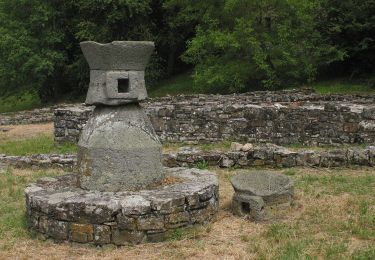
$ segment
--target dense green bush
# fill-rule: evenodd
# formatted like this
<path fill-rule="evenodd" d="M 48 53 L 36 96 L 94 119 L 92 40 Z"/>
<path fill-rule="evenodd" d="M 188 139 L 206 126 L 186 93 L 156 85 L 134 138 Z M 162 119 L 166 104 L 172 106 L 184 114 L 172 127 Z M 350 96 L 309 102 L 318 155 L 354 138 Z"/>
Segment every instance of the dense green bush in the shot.
<path fill-rule="evenodd" d="M 210 6 L 216 7 L 208 9 L 203 21 L 198 28 L 196 37 L 189 43 L 189 47 L 185 55 L 185 61 L 195 63 L 195 72 L 194 77 L 198 87 L 205 91 L 232 92 L 242 91 L 261 87 L 271 89 L 280 87 L 291 86 L 314 80 L 319 63 L 323 61 L 322 52 L 328 48 L 321 40 L 320 34 L 315 29 L 314 13 L 318 5 L 312 1 L 270 0 L 228 0 L 220 1 L 212 0 Z M 340 58 L 338 52 L 332 47 L 333 60 Z"/>

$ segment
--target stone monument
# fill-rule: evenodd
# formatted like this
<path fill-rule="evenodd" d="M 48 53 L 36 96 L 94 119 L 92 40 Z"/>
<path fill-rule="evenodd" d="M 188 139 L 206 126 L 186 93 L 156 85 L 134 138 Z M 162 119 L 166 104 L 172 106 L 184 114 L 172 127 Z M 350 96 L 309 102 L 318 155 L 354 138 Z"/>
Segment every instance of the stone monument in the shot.
<path fill-rule="evenodd" d="M 86 104 L 96 106 L 81 135 L 78 146 L 78 174 L 69 174 L 52 178 L 43 178 L 25 188 L 28 225 L 33 230 L 44 237 L 60 241 L 68 241 L 101 245 L 108 244 L 123 245 L 131 243 L 154 242 L 162 241 L 177 229 L 188 227 L 210 221 L 218 210 L 219 201 L 218 190 L 218 180 L 217 175 L 206 170 L 179 168 L 163 168 L 161 162 L 161 145 L 149 120 L 138 102 L 147 97 L 144 78 L 145 67 L 154 47 L 153 42 L 113 42 L 105 45 L 93 42 L 82 42 L 81 47 L 90 67 L 90 82 Z"/>
<path fill-rule="evenodd" d="M 94 42 L 81 42 L 81 48 L 90 67 L 90 82 L 86 104 L 96 106 L 91 117 L 81 135 L 78 145 L 78 159 L 81 187 L 87 189 L 105 191 L 117 191 L 125 189 L 134 189 L 145 188 L 149 185 L 160 181 L 164 178 L 161 160 L 161 145 L 149 119 L 137 102 L 147 97 L 144 76 L 144 71 L 149 58 L 154 48 L 153 42 L 114 42 L 107 44 L 101 44 Z"/>

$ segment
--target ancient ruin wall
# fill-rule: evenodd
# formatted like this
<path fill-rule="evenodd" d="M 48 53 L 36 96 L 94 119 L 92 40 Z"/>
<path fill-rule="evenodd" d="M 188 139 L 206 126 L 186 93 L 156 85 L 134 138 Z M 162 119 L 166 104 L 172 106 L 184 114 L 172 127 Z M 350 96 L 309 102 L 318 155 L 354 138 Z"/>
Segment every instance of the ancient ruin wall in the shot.
<path fill-rule="evenodd" d="M 32 109 L 34 110 L 5 113 L 0 113 L 0 125 L 13 125 L 34 124 L 39 123 L 52 122 L 54 117 L 53 116 L 53 111 L 58 107 L 46 107 L 48 108 Z"/>
<path fill-rule="evenodd" d="M 142 103 L 146 110 L 160 139 L 164 142 L 212 142 L 224 140 L 233 140 L 246 142 L 286 144 L 301 143 L 312 145 L 339 143 L 364 143 L 371 144 L 375 143 L 375 96 L 341 95 L 321 96 L 313 93 L 303 92 L 281 91 L 283 92 L 257 92 L 240 95 L 201 95 L 169 97 L 148 100 Z M 92 110 L 92 107 L 77 106 L 75 107 L 67 107 L 55 110 L 55 138 L 56 142 L 77 141 L 81 130 Z"/>

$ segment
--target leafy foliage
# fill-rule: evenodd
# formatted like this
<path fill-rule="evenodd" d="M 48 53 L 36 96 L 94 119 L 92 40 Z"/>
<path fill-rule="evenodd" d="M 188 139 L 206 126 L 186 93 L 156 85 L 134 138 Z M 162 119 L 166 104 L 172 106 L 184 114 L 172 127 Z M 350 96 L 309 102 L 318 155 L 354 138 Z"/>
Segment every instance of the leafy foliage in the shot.
<path fill-rule="evenodd" d="M 79 47 L 79 42 L 89 40 L 104 42 L 116 40 L 150 40 L 155 42 L 156 50 L 146 70 L 147 85 L 153 87 L 162 79 L 177 73 L 189 71 L 194 67 L 195 92 L 236 92 L 259 88 L 273 89 L 313 81 L 320 72 L 338 71 L 345 75 L 349 74 L 353 77 L 374 71 L 375 0 L 240 0 L 212 0 L 200 1 L 178 0 L 51 0 L 0 0 L 0 95 L 16 92 L 37 92 L 42 103 L 68 96 L 72 98 L 82 97 L 88 85 L 89 69 Z"/>
<path fill-rule="evenodd" d="M 217 8 L 208 9 L 204 21 L 198 28 L 197 35 L 190 43 L 184 59 L 196 65 L 195 78 L 197 85 L 210 91 L 224 92 L 231 92 L 242 91 L 262 87 L 272 89 L 283 86 L 288 86 L 314 80 L 321 57 L 321 51 L 327 47 L 320 42 L 320 35 L 316 30 L 313 16 L 316 4 L 312 1 L 270 0 L 226 0 L 222 1 L 212 0 L 210 5 Z"/>
<path fill-rule="evenodd" d="M 344 0 L 340 1 L 336 0 L 321 0 L 317 13 L 316 21 L 318 30 L 322 36 L 322 40 L 326 42 L 333 48 L 337 48 L 340 52 L 342 62 L 334 63 L 330 72 L 335 70 L 344 75 L 349 73 L 353 77 L 361 74 L 374 72 L 375 50 L 375 0 Z M 336 60 L 332 59 L 331 62 Z"/>

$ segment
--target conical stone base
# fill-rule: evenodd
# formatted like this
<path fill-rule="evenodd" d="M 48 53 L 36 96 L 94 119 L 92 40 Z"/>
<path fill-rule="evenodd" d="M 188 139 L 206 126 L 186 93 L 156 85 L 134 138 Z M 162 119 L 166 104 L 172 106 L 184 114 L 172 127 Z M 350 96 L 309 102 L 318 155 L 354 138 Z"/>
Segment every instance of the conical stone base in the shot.
<path fill-rule="evenodd" d="M 111 192 L 146 188 L 149 184 L 154 184 L 162 180 L 164 176 L 161 160 L 161 145 L 157 137 L 150 121 L 141 107 L 137 104 L 131 104 L 127 105 L 114 107 L 96 107 L 92 115 L 82 133 L 78 145 L 78 161 L 80 176 L 80 184 L 83 189 L 103 191 L 113 191 Z"/>

